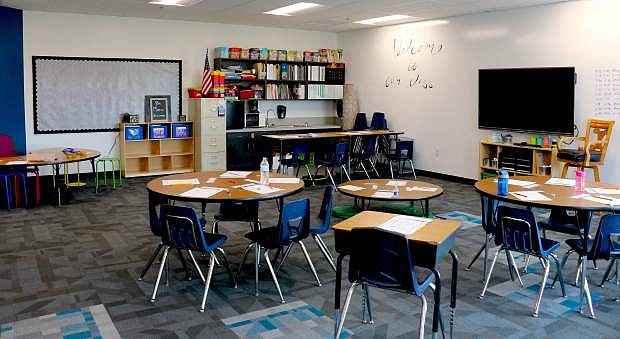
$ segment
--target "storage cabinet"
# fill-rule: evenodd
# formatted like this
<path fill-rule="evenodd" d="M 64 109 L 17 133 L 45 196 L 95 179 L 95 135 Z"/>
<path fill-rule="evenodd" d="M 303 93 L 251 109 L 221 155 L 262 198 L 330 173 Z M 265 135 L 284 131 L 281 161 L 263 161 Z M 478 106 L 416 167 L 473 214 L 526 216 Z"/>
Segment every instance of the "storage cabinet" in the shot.
<path fill-rule="evenodd" d="M 196 171 L 205 171 L 226 170 L 226 146 L 227 142 L 226 137 L 226 101 L 221 99 L 202 98 L 204 99 L 190 99 L 189 106 L 191 115 L 194 122 L 194 128 L 195 142 L 194 147 L 195 155 L 195 167 Z"/>
<path fill-rule="evenodd" d="M 193 165 L 194 157 L 194 140 L 192 135 L 177 137 L 173 137 L 173 125 L 177 123 L 166 122 L 146 123 L 124 123 L 120 125 L 121 155 L 123 166 L 122 170 L 125 177 L 131 177 L 157 175 L 191 172 L 195 169 Z M 163 138 L 158 137 L 161 130 L 153 134 L 152 126 L 163 128 L 165 132 Z M 183 122 L 191 130 L 192 122 Z"/>
<path fill-rule="evenodd" d="M 552 163 L 554 159 L 555 148 L 549 147 L 537 147 L 525 145 L 520 145 L 500 143 L 496 143 L 488 141 L 482 141 L 480 145 L 480 161 L 479 165 L 482 178 L 495 175 L 499 168 L 505 169 L 510 173 L 516 175 L 527 175 L 548 176 L 552 175 Z"/>

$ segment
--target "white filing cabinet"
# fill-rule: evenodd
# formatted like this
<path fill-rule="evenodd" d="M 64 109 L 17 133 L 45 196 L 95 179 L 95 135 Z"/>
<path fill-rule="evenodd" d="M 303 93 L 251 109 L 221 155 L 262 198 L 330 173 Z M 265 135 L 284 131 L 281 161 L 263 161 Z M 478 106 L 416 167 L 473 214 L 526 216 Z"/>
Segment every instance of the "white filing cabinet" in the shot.
<path fill-rule="evenodd" d="M 195 171 L 205 171 L 226 170 L 226 103 L 224 99 L 206 98 L 200 99 L 189 99 L 189 107 L 192 121 L 194 122 Z"/>

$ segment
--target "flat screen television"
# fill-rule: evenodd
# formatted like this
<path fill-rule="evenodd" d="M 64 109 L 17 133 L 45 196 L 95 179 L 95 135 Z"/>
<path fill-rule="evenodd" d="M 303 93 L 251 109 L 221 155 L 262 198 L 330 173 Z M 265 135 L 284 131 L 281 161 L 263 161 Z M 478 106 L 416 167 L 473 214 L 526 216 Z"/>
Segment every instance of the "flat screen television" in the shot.
<path fill-rule="evenodd" d="M 528 132 L 538 132 L 554 134 L 573 135 L 574 123 L 575 67 L 549 67 L 545 68 L 479 69 L 479 103 L 478 122 L 479 128 Z"/>

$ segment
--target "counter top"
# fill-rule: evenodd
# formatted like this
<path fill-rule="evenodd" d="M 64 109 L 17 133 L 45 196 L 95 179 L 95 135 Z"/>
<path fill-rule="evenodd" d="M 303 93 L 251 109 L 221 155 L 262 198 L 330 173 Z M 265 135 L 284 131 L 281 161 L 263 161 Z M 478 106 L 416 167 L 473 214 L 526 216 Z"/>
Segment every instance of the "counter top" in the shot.
<path fill-rule="evenodd" d="M 238 129 L 230 129 L 225 132 L 230 133 L 235 133 L 258 132 L 270 132 L 277 131 L 298 130 L 302 130 L 325 129 L 339 129 L 343 128 L 339 125 L 311 125 L 307 127 L 303 125 L 294 125 L 296 126 L 288 125 L 283 125 L 285 126 L 263 127 L 248 128 Z"/>

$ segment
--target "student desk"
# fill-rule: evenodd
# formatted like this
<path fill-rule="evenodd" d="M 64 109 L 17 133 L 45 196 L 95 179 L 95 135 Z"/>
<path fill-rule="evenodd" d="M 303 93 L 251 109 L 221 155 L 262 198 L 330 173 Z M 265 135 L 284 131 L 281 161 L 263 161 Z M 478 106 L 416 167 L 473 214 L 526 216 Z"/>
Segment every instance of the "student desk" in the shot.
<path fill-rule="evenodd" d="M 274 143 L 279 143 L 280 155 L 279 161 L 282 162 L 284 155 L 284 146 L 285 142 L 306 141 L 312 140 L 343 139 L 347 139 L 349 144 L 349 155 L 351 152 L 351 146 L 353 137 L 383 136 L 400 135 L 405 133 L 401 131 L 381 130 L 365 130 L 363 131 L 348 131 L 330 132 L 314 133 L 292 134 L 273 134 L 262 136 L 270 140 Z M 350 157 L 348 157 L 348 168 L 350 171 Z"/>
<path fill-rule="evenodd" d="M 441 187 L 427 182 L 398 179 L 372 179 L 368 180 L 355 180 L 343 183 L 338 186 L 338 191 L 345 195 L 361 199 L 363 208 L 366 200 L 393 201 L 410 201 L 408 202 L 420 201 L 424 201 L 424 216 L 429 217 L 429 200 L 442 195 L 444 191 Z M 394 186 L 387 186 L 390 181 L 406 183 L 404 186 L 398 186 L 399 192 L 398 196 L 382 197 L 372 196 L 379 191 L 390 191 L 394 190 Z M 364 188 L 361 190 L 349 190 L 343 187 L 349 185 Z M 407 187 L 414 187 L 419 190 L 407 190 Z"/>
<path fill-rule="evenodd" d="M 577 215 L 578 226 L 584 229 L 584 234 L 588 235 L 591 227 L 591 220 L 592 212 L 603 211 L 609 211 L 616 212 L 620 210 L 620 206 L 613 206 L 580 198 L 572 198 L 575 196 L 581 194 L 574 191 L 574 187 L 545 184 L 551 177 L 535 176 L 516 176 L 509 178 L 512 180 L 531 181 L 538 185 L 532 188 L 526 188 L 515 185 L 509 183 L 508 196 L 501 196 L 497 194 L 497 184 L 496 179 L 492 178 L 477 181 L 474 185 L 479 194 L 492 200 L 502 201 L 527 207 L 531 207 L 547 209 L 558 208 L 575 211 Z M 540 201 L 524 201 L 510 194 L 516 191 L 542 191 L 542 194 L 551 199 L 550 200 Z M 581 268 L 581 284 L 580 282 L 581 296 L 584 292 L 584 285 L 586 280 L 587 260 L 583 260 Z M 592 188 L 601 188 L 618 189 L 617 185 L 612 185 L 588 181 L 585 187 Z M 588 237 L 584 235 L 583 240 L 583 248 L 587 248 Z M 590 308 L 591 316 L 594 316 L 593 310 Z M 616 195 L 615 198 L 620 198 L 620 195 Z M 599 194 L 591 194 L 595 197 Z M 589 300 L 589 294 L 585 295 Z"/>
<path fill-rule="evenodd" d="M 450 311 L 450 333 L 452 334 L 456 301 L 456 293 L 458 273 L 458 257 L 452 250 L 456 236 L 456 232 L 460 227 L 460 222 L 453 220 L 433 220 L 416 232 L 408 236 L 408 240 L 412 242 L 411 253 L 416 266 L 429 269 L 434 273 L 436 288 L 434 292 L 433 329 L 433 337 L 437 337 L 440 305 L 441 287 L 441 278 L 437 266 L 444 256 L 449 253 L 452 258 L 452 269 Z M 348 236 L 353 228 L 366 227 L 377 227 L 398 215 L 387 213 L 368 211 L 364 211 L 333 226 L 335 245 L 336 250 L 339 254 L 337 261 L 335 296 L 336 324 L 336 329 L 340 321 L 340 303 L 342 268 L 342 260 L 352 252 Z"/>
<path fill-rule="evenodd" d="M 56 176 L 59 176 L 60 165 L 70 163 L 85 161 L 90 161 L 94 173 L 95 171 L 94 160 L 101 155 L 99 151 L 87 149 L 74 149 L 77 153 L 73 155 L 67 155 L 62 152 L 63 148 L 49 148 L 36 150 L 25 155 L 14 156 L 10 157 L 4 157 L 0 158 L 0 169 L 5 168 L 17 167 L 21 166 L 32 167 L 36 169 L 41 166 L 53 166 L 53 186 L 57 188 L 58 196 L 58 205 L 61 206 L 60 189 L 60 185 L 56 183 Z"/>

